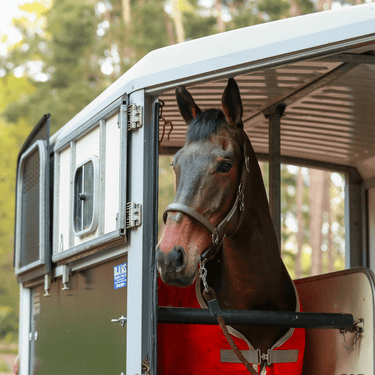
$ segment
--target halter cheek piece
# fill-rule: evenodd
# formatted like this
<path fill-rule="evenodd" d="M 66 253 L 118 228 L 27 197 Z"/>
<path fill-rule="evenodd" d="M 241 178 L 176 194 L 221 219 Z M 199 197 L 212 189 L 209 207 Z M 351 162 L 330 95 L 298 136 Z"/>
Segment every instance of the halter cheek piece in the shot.
<path fill-rule="evenodd" d="M 214 257 L 219 249 L 225 237 L 235 233 L 241 225 L 245 208 L 244 195 L 246 180 L 246 173 L 250 173 L 250 159 L 248 155 L 247 136 L 245 135 L 245 141 L 243 146 L 244 152 L 244 160 L 240 182 L 238 188 L 236 199 L 231 209 L 225 218 L 215 227 L 209 220 L 192 208 L 182 203 L 173 203 L 167 206 L 167 207 L 163 214 L 164 225 L 166 223 L 168 212 L 180 212 L 199 222 L 211 232 L 212 236 L 212 246 L 207 249 L 202 253 L 201 258 L 202 262 L 208 261 Z M 234 222 L 237 222 L 236 229 L 230 233 L 227 232 Z"/>

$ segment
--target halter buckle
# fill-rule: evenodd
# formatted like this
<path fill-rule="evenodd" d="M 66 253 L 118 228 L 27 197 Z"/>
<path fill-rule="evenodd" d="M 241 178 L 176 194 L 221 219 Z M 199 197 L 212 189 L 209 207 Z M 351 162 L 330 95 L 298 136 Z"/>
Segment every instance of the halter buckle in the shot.
<path fill-rule="evenodd" d="M 214 246 L 217 246 L 219 243 L 219 237 L 217 233 L 213 233 L 212 236 L 212 242 Z"/>
<path fill-rule="evenodd" d="M 245 167 L 247 172 L 249 173 L 250 171 L 250 159 L 247 155 L 245 158 Z"/>
<path fill-rule="evenodd" d="M 239 211 L 242 212 L 245 208 L 244 199 L 243 186 L 243 182 L 241 181 L 239 185 L 238 191 L 239 205 Z"/>
<path fill-rule="evenodd" d="M 208 285 L 206 280 L 207 274 L 207 269 L 205 267 L 205 262 L 208 260 L 206 259 L 200 262 L 199 275 L 199 276 L 202 280 L 204 287 L 204 289 L 207 293 L 208 291 Z"/>

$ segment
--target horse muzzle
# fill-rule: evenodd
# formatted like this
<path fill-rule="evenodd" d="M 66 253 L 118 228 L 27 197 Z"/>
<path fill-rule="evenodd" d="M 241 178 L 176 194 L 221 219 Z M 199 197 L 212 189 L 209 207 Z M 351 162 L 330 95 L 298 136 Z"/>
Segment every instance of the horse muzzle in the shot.
<path fill-rule="evenodd" d="M 163 281 L 167 284 L 180 287 L 186 287 L 191 285 L 194 281 L 197 274 L 198 266 L 198 261 L 196 267 L 188 267 L 187 257 L 185 251 L 183 247 L 176 245 L 170 251 L 166 252 L 161 250 L 161 249 L 158 245 L 156 249 L 156 254 L 157 268 L 160 274 Z"/>

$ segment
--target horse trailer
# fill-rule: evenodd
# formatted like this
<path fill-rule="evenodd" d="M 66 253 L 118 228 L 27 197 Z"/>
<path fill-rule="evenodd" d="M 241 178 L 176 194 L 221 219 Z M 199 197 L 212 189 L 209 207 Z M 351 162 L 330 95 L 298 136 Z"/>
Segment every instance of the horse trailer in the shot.
<path fill-rule="evenodd" d="M 303 374 L 375 374 L 374 338 L 375 204 L 375 3 L 369 3 L 336 11 L 322 12 L 248 27 L 178 44 L 153 51 L 136 64 L 56 133 L 50 136 L 49 126 L 54 114 L 43 116 L 25 142 L 18 157 L 16 202 L 15 271 L 20 286 L 19 375 L 158 374 L 158 350 L 157 333 L 160 326 L 175 319 L 182 323 L 197 322 L 190 316 L 173 318 L 173 311 L 158 306 L 158 273 L 156 268 L 155 249 L 158 239 L 158 154 L 174 155 L 185 143 L 186 125 L 179 112 L 175 97 L 175 88 L 186 86 L 202 109 L 218 107 L 229 78 L 235 78 L 242 96 L 244 130 L 250 139 L 258 159 L 269 161 L 270 207 L 276 234 L 280 239 L 280 164 L 284 163 L 339 172 L 345 175 L 345 270 L 294 281 L 305 313 L 349 314 L 356 323 L 357 331 L 329 327 L 316 315 L 318 329 L 306 325 L 306 345 Z M 182 361 L 194 361 L 194 358 L 183 358 L 184 348 L 180 348 Z M 209 311 L 207 315 L 197 318 L 209 322 Z M 273 324 L 281 324 L 282 316 Z M 237 320 L 228 318 L 229 325 Z"/>

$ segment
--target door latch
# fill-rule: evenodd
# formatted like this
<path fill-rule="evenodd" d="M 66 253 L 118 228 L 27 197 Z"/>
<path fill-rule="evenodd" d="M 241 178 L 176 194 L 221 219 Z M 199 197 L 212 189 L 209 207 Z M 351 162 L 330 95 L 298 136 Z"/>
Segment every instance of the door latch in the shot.
<path fill-rule="evenodd" d="M 120 318 L 116 319 L 112 319 L 111 322 L 116 323 L 120 322 L 118 323 L 120 323 L 122 327 L 124 327 L 127 321 L 127 317 L 126 317 L 122 315 Z"/>
<path fill-rule="evenodd" d="M 138 106 L 134 103 L 128 106 L 128 130 L 134 130 L 138 128 L 142 127 L 142 106 Z"/>
<path fill-rule="evenodd" d="M 141 225 L 142 223 L 142 208 L 141 204 L 138 204 L 134 202 L 128 202 L 127 205 L 127 228 L 133 228 Z"/>

